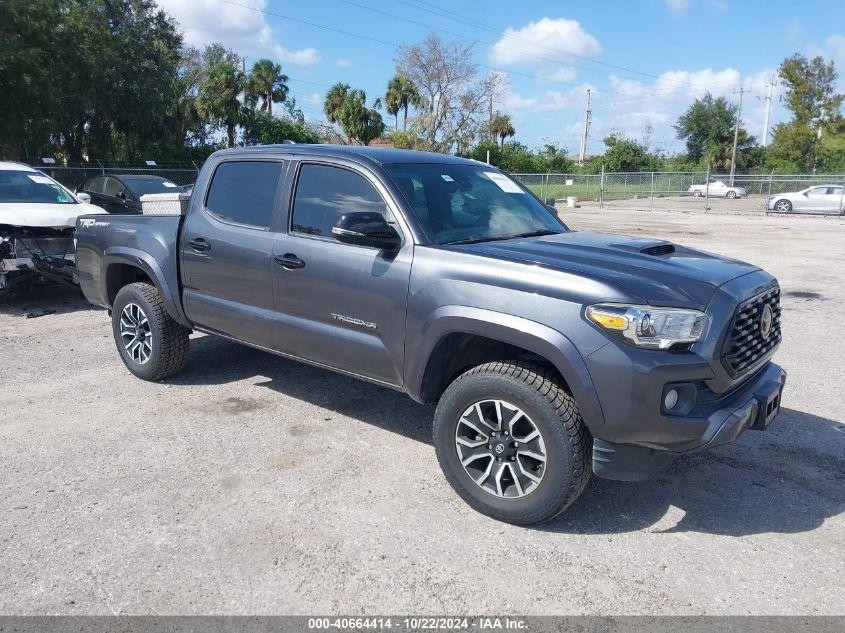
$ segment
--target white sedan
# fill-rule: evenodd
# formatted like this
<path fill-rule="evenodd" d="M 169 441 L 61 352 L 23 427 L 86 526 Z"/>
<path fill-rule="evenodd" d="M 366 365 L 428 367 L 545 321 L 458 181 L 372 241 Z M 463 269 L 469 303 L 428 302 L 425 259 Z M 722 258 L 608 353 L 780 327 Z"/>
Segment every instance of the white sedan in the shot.
<path fill-rule="evenodd" d="M 824 185 L 815 185 L 799 191 L 771 195 L 767 202 L 767 209 L 781 213 L 789 213 L 793 211 L 803 212 L 832 213 L 845 213 L 845 198 L 843 194 L 845 186 L 841 184 L 826 184 Z"/>
<path fill-rule="evenodd" d="M 90 204 L 87 196 L 77 196 L 62 185 L 42 172 L 23 164 L 0 161 L 0 297 L 15 287 L 26 283 L 33 277 L 43 277 L 58 281 L 72 279 L 74 258 L 73 234 L 77 217 L 84 214 L 105 213 L 101 208 Z"/>
<path fill-rule="evenodd" d="M 736 198 L 746 197 L 748 193 L 747 189 L 743 187 L 733 186 L 727 185 L 721 180 L 714 178 L 710 178 L 709 182 L 704 184 L 693 184 L 688 189 L 688 193 L 694 196 L 698 197 L 706 195 L 710 197 L 724 197 L 733 199 Z"/>

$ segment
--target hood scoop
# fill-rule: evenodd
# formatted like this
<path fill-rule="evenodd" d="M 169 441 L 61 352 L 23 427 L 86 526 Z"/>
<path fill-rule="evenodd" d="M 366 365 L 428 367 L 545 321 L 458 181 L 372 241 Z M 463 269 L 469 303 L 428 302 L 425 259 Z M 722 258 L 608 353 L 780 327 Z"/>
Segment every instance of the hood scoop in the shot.
<path fill-rule="evenodd" d="M 671 243 L 666 242 L 649 246 L 639 250 L 639 252 L 644 254 L 658 256 L 671 254 L 675 252 L 675 246 Z"/>

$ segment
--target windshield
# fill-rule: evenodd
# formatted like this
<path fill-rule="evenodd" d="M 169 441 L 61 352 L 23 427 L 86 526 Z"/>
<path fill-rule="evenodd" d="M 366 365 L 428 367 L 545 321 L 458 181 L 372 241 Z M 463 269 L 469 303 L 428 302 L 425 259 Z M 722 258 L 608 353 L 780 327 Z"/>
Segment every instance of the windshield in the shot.
<path fill-rule="evenodd" d="M 70 193 L 58 183 L 45 175 L 35 171 L 11 170 L 0 170 L 0 203 L 30 203 L 53 204 L 76 204 L 76 201 Z"/>
<path fill-rule="evenodd" d="M 565 232 L 566 228 L 546 207 L 516 182 L 493 168 L 481 165 L 423 164 L 395 164 L 385 166 L 403 192 L 419 220 L 436 244 L 468 243 Z"/>
<path fill-rule="evenodd" d="M 139 197 L 146 194 L 167 193 L 172 193 L 182 191 L 182 188 L 172 182 L 159 177 L 123 177 L 124 182 L 131 191 Z"/>

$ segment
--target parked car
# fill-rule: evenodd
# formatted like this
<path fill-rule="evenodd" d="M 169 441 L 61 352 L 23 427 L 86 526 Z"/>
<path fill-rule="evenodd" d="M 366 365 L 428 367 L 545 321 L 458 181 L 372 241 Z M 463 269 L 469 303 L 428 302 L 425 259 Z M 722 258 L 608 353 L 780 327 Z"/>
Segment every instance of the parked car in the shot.
<path fill-rule="evenodd" d="M 746 429 L 765 429 L 777 415 L 786 373 L 770 360 L 781 340 L 778 281 L 758 267 L 659 240 L 571 230 L 520 183 L 487 164 L 445 155 L 361 147 L 281 145 L 226 150 L 212 154 L 201 170 L 185 216 L 89 215 L 78 220 L 79 279 L 88 300 L 110 309 L 115 346 L 128 370 L 143 380 L 163 380 L 182 369 L 193 329 L 401 390 L 420 403 L 437 403 L 433 426 L 435 451 L 448 481 L 471 506 L 497 519 L 519 524 L 535 523 L 559 514 L 582 493 L 592 473 L 609 479 L 641 480 L 659 471 L 675 458 L 735 440 Z M 379 477 L 378 464 L 358 464 L 371 483 Z"/>
<path fill-rule="evenodd" d="M 710 178 L 707 184 L 693 184 L 688 188 L 688 192 L 694 196 L 698 197 L 706 195 L 713 197 L 740 198 L 745 197 L 749 194 L 745 187 L 731 186 L 716 178 Z"/>
<path fill-rule="evenodd" d="M 62 185 L 42 172 L 24 164 L 0 161 L 0 296 L 21 285 L 43 276 L 55 281 L 72 281 L 74 271 L 74 259 L 73 228 L 79 215 L 103 212 L 92 205 L 84 194 L 75 195 Z"/>
<path fill-rule="evenodd" d="M 169 193 L 183 190 L 180 186 L 163 177 L 150 175 L 136 175 L 104 175 L 91 178 L 78 188 L 77 192 L 89 195 L 92 203 L 101 207 L 110 213 L 142 213 L 140 197 L 146 194 Z"/>
<path fill-rule="evenodd" d="M 843 191 L 845 187 L 841 184 L 827 184 L 825 185 L 815 185 L 796 192 L 790 192 L 773 195 L 768 198 L 766 206 L 767 210 L 783 213 L 789 213 L 793 211 L 808 212 L 843 213 L 845 209 Z"/>

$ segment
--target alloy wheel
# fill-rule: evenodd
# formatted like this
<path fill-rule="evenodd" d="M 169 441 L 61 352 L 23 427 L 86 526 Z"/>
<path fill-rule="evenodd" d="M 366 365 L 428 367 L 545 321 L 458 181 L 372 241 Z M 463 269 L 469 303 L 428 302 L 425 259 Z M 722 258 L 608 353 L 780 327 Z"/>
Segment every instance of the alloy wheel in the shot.
<path fill-rule="evenodd" d="M 141 307 L 134 303 L 129 303 L 122 309 L 120 321 L 120 337 L 126 351 L 132 360 L 142 365 L 149 361 L 152 353 L 152 334 L 149 320 Z"/>
<path fill-rule="evenodd" d="M 497 497 L 511 499 L 523 497 L 534 492 L 542 480 L 546 469 L 547 454 L 542 435 L 536 425 L 525 412 L 518 407 L 504 400 L 492 399 L 477 402 L 468 407 L 459 418 L 455 434 L 455 445 L 459 459 L 466 473 L 482 490 Z"/>

